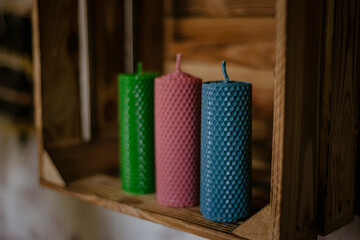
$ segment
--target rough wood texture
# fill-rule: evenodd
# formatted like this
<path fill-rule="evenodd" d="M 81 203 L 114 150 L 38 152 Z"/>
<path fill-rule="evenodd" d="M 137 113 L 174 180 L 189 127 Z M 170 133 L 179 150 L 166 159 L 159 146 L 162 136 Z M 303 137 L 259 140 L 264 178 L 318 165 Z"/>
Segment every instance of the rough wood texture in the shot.
<path fill-rule="evenodd" d="M 234 230 L 233 233 L 238 236 L 248 239 L 255 240 L 261 240 L 268 239 L 269 235 L 270 219 L 270 205 L 267 205 L 261 210 Z"/>
<path fill-rule="evenodd" d="M 327 234 L 339 228 L 349 222 L 353 219 L 354 201 L 354 184 L 355 174 L 356 154 L 358 146 L 357 142 L 359 119 L 360 97 L 360 71 L 359 67 L 360 57 L 360 2 L 355 0 L 348 1 L 334 0 L 326 1 L 327 7 L 324 66 L 324 76 L 322 84 L 322 99 L 320 151 L 319 180 L 319 229 L 322 234 Z"/>
<path fill-rule="evenodd" d="M 166 9 L 166 15 L 172 15 L 176 17 L 192 16 L 211 17 L 216 17 L 223 16 L 230 17 L 237 16 L 275 16 L 275 0 L 172 0 L 173 9 Z"/>
<path fill-rule="evenodd" d="M 203 217 L 198 206 L 189 208 L 175 208 L 165 207 L 157 204 L 156 199 L 154 194 L 144 195 L 138 196 L 125 193 L 121 190 L 120 182 L 118 178 L 105 175 L 94 175 L 89 177 L 69 184 L 67 188 L 62 188 L 43 181 L 42 184 L 92 203 L 99 205 L 127 214 L 155 222 L 184 231 L 208 238 L 213 239 L 240 239 L 231 232 L 242 223 L 218 223 L 207 220 Z M 257 228 L 257 226 L 252 227 Z"/>
<path fill-rule="evenodd" d="M 282 194 L 283 188 L 282 177 L 284 169 L 282 164 L 284 159 L 284 136 L 285 128 L 284 124 L 285 118 L 285 98 L 286 58 L 286 19 L 287 15 L 286 10 L 287 7 L 286 0 L 278 0 L 276 7 L 277 34 L 276 43 L 276 57 L 275 80 L 274 103 L 274 110 L 273 117 L 274 115 L 273 130 L 272 167 L 270 205 L 270 222 L 269 239 L 280 239 L 282 205 Z"/>
<path fill-rule="evenodd" d="M 32 26 L 32 43 L 33 65 L 33 69 L 34 91 L 34 103 L 35 109 L 34 107 L 35 115 L 34 113 L 35 122 L 35 126 L 37 134 L 38 157 L 39 171 L 39 178 L 42 178 L 43 167 L 42 163 L 43 157 L 43 127 L 42 106 L 42 102 L 41 79 L 41 72 L 40 49 L 40 40 L 39 27 L 38 4 L 37 0 L 33 0 L 31 5 L 33 5 L 31 14 Z"/>
<path fill-rule="evenodd" d="M 41 49 L 41 77 L 43 105 L 44 139 L 48 146 L 67 146 L 72 144 L 81 142 L 79 90 L 78 27 L 78 9 L 76 1 L 66 0 L 62 1 L 52 0 L 39 0 L 37 5 L 39 9 L 39 29 Z"/>
<path fill-rule="evenodd" d="M 230 63 L 251 69 L 266 71 L 273 71 L 274 67 L 274 44 L 275 34 L 274 29 L 275 23 L 274 18 L 268 17 L 258 18 L 250 17 L 244 18 L 215 18 L 211 19 L 203 18 L 193 18 L 177 19 L 172 22 L 172 26 L 174 34 L 167 44 L 168 45 L 167 60 L 172 60 L 177 52 L 181 52 L 189 59 L 199 61 L 199 63 L 204 62 L 218 63 L 225 59 Z M 171 20 L 167 20 L 167 25 L 171 24 Z M 208 30 L 211 25 L 212 31 Z"/>
<path fill-rule="evenodd" d="M 277 42 L 274 119 L 273 152 L 271 192 L 270 204 L 271 208 L 270 217 L 270 239 L 316 239 L 317 234 L 316 230 L 317 174 L 318 142 L 318 96 L 320 75 L 319 73 L 320 65 L 322 18 L 322 1 L 295 1 L 277 0 Z"/>
<path fill-rule="evenodd" d="M 95 137 L 107 134 L 102 132 L 113 132 L 115 137 L 117 133 L 117 75 L 124 70 L 124 43 L 123 39 L 124 33 L 123 6 L 123 1 L 111 0 L 104 1 L 100 0 L 90 0 L 88 3 L 90 54 L 90 70 L 92 86 L 92 98 L 93 128 Z"/>

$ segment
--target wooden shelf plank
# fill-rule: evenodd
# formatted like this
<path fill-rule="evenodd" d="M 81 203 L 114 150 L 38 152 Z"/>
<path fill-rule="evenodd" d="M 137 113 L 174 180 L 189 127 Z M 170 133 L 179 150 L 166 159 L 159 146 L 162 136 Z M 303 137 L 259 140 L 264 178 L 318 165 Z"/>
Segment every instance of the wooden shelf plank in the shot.
<path fill-rule="evenodd" d="M 199 206 L 187 208 L 173 208 L 162 206 L 157 204 L 155 194 L 141 195 L 134 195 L 124 192 L 121 188 L 120 180 L 116 177 L 103 174 L 97 174 L 71 183 L 65 187 L 62 187 L 46 181 L 42 180 L 41 184 L 45 186 L 70 195 L 95 204 L 101 206 L 123 213 L 144 219 L 170 227 L 187 232 L 211 239 L 243 239 L 233 234 L 233 231 L 243 222 L 231 223 L 218 223 L 207 220 L 201 214 Z M 255 214 L 259 209 L 259 205 L 264 206 L 263 200 L 267 197 L 260 197 L 259 194 L 255 194 L 253 204 Z M 255 188 L 253 192 L 262 192 Z"/>

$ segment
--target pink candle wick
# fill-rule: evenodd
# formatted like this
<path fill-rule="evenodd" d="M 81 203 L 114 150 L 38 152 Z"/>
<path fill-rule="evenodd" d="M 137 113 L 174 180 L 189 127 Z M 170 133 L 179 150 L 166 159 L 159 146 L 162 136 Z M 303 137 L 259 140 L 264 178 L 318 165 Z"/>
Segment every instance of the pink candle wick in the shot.
<path fill-rule="evenodd" d="M 181 71 L 180 66 L 182 54 L 181 53 L 177 53 L 179 54 L 176 54 L 176 71 L 179 71 L 177 72 Z"/>

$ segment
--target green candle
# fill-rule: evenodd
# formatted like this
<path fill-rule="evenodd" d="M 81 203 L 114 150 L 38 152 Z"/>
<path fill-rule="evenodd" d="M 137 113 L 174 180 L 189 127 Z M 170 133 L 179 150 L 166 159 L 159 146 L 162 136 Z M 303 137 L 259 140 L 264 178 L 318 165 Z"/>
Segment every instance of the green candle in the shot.
<path fill-rule="evenodd" d="M 151 193 L 155 191 L 154 162 L 154 78 L 160 74 L 154 73 L 143 73 L 140 62 L 137 67 L 137 73 L 131 74 L 120 74 L 118 78 L 119 108 L 120 161 L 122 184 L 124 190 L 130 193 L 139 194 Z"/>

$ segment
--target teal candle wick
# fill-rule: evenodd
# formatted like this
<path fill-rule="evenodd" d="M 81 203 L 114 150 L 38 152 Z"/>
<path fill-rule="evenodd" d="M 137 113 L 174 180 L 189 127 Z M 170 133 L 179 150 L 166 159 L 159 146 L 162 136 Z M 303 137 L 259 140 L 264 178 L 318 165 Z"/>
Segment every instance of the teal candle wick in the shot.
<path fill-rule="evenodd" d="M 177 72 L 181 71 L 180 66 L 182 54 L 181 53 L 177 53 L 179 54 L 176 54 L 176 71 L 179 71 Z"/>
<path fill-rule="evenodd" d="M 224 61 L 226 60 L 222 61 L 222 70 L 225 81 L 227 84 L 229 82 L 229 78 L 226 71 L 226 61 Z"/>
<path fill-rule="evenodd" d="M 137 74 L 141 74 L 142 72 L 142 64 L 143 63 L 139 62 L 137 64 Z"/>

